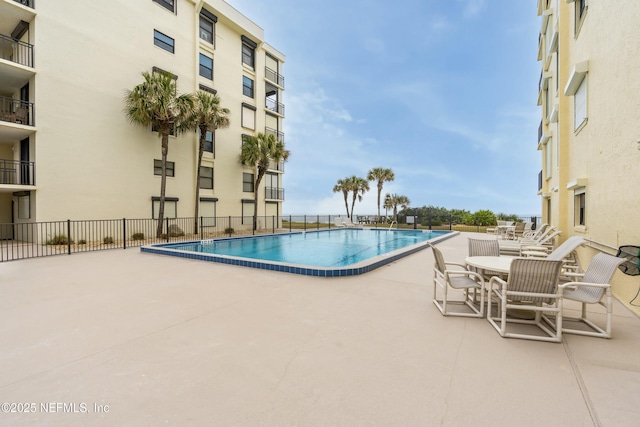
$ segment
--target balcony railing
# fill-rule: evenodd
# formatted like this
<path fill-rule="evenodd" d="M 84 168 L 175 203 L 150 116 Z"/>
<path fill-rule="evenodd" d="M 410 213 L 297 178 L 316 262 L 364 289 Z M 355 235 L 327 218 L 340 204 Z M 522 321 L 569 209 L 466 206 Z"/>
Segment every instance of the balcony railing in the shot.
<path fill-rule="evenodd" d="M 2 121 L 19 124 L 34 126 L 34 103 L 28 102 L 6 97 L 0 97 L 0 121 Z"/>
<path fill-rule="evenodd" d="M 265 134 L 269 135 L 270 134 L 275 136 L 277 140 L 283 143 L 284 143 L 284 133 L 268 127 L 265 127 Z"/>
<path fill-rule="evenodd" d="M 266 98 L 266 108 L 272 111 L 284 116 L 284 104 L 272 99 L 268 98 Z"/>
<path fill-rule="evenodd" d="M 282 188 L 270 187 L 266 187 L 265 190 L 265 198 L 268 199 L 284 200 L 284 189 Z"/>
<path fill-rule="evenodd" d="M 35 185 L 35 163 L 30 161 L 21 161 L 0 159 L 0 184 L 21 185 Z"/>
<path fill-rule="evenodd" d="M 35 8 L 35 0 L 13 0 L 16 2 L 23 5 L 31 8 Z"/>
<path fill-rule="evenodd" d="M 8 36 L 0 34 L 0 58 L 32 68 L 34 63 L 34 54 L 33 45 L 28 43 L 16 40 Z"/>
<path fill-rule="evenodd" d="M 277 163 L 275 161 L 271 160 L 270 159 L 268 169 L 273 170 L 284 172 L 284 161 L 281 161 Z"/>
<path fill-rule="evenodd" d="M 284 77 L 275 71 L 267 67 L 265 67 L 265 75 L 266 79 L 274 83 L 283 88 L 284 88 L 285 84 L 284 83 Z"/>

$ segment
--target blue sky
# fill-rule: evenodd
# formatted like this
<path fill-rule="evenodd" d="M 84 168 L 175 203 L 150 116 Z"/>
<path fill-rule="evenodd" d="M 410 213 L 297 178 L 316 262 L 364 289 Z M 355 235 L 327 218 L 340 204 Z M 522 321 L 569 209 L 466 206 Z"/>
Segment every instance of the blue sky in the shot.
<path fill-rule="evenodd" d="M 345 214 L 343 195 L 331 192 L 337 180 L 352 175 L 363 177 L 374 167 L 392 168 L 397 179 L 384 187 L 383 191 L 408 196 L 412 207 L 431 205 L 473 211 L 481 209 L 524 215 L 538 214 L 537 175 L 540 169 L 540 154 L 536 149 L 540 112 L 536 105 L 540 64 L 536 61 L 539 24 L 535 2 L 518 0 L 402 0 L 394 2 L 373 0 L 227 0 L 234 7 L 265 30 L 265 40 L 287 56 L 283 69 L 286 84 L 283 100 L 287 112 L 284 122 L 285 143 L 291 154 L 282 183 L 285 190 L 284 214 Z M 373 214 L 378 210 L 375 183 L 371 183 L 371 189 L 355 207 L 355 214 Z"/>

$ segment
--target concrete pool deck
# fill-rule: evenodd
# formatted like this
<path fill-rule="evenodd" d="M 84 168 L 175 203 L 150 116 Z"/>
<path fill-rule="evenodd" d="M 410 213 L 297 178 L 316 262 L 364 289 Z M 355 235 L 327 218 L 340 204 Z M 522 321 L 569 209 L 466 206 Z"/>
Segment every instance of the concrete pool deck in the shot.
<path fill-rule="evenodd" d="M 0 411 L 0 425 L 31 426 L 174 425 L 178 426 L 233 425 L 367 426 L 371 425 L 604 426 L 639 425 L 640 414 L 640 319 L 616 300 L 612 340 L 567 335 L 561 344 L 500 338 L 485 319 L 443 318 L 431 302 L 433 257 L 427 249 L 363 275 L 343 278 L 316 278 L 142 253 L 137 248 L 0 263 Z M 437 244 L 448 260 L 463 261 L 467 249 L 467 232 Z M 36 411 L 20 414 L 3 410 L 24 410 L 27 404 Z"/>

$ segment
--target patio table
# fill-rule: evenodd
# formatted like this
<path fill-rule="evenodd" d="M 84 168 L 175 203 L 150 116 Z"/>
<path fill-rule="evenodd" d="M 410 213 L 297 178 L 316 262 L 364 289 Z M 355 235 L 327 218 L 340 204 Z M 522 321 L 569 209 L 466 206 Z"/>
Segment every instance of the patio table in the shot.
<path fill-rule="evenodd" d="M 482 270 L 493 271 L 504 273 L 509 273 L 510 267 L 512 260 L 516 257 L 508 256 L 469 256 L 465 258 L 465 263 L 469 266 L 475 267 Z"/>

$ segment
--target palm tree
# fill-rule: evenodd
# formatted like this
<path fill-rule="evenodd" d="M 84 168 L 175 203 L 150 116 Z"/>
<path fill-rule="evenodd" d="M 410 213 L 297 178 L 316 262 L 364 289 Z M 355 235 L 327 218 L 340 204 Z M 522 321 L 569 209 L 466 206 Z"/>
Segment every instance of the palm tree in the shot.
<path fill-rule="evenodd" d="M 377 195 L 378 219 L 380 218 L 381 197 L 381 193 L 383 188 L 383 184 L 385 181 L 389 182 L 394 180 L 395 178 L 394 172 L 388 168 L 377 167 L 372 169 L 368 172 L 367 180 L 372 181 L 377 181 L 377 187 L 378 191 Z"/>
<path fill-rule="evenodd" d="M 287 161 L 290 153 L 285 147 L 283 142 L 277 140 L 273 134 L 258 133 L 256 136 L 251 136 L 243 141 L 242 150 L 240 156 L 241 165 L 254 167 L 256 171 L 256 175 L 254 187 L 254 201 L 253 230 L 256 230 L 257 225 L 258 192 L 260 183 L 269 166 L 270 162 L 280 163 L 282 161 Z"/>
<path fill-rule="evenodd" d="M 195 188 L 194 234 L 198 234 L 199 195 L 200 185 L 200 169 L 204 151 L 207 132 L 215 132 L 215 130 L 228 127 L 230 122 L 229 119 L 230 110 L 220 106 L 220 98 L 215 94 L 200 90 L 195 93 L 195 104 L 193 113 L 189 120 L 192 130 L 200 132 L 199 141 L 197 168 L 196 169 L 197 176 Z"/>
<path fill-rule="evenodd" d="M 385 208 L 393 209 L 394 220 L 397 223 L 398 206 L 402 206 L 401 207 L 404 211 L 408 208 L 411 202 L 406 196 L 394 194 L 386 194 L 385 199 Z"/>
<path fill-rule="evenodd" d="M 350 218 L 349 213 L 348 199 L 348 195 L 350 190 L 348 179 L 349 178 L 344 178 L 346 179 L 339 179 L 336 184 L 333 188 L 333 192 L 342 192 L 344 197 L 345 207 L 346 207 L 347 217 Z"/>
<path fill-rule="evenodd" d="M 161 183 L 157 230 L 156 237 L 162 236 L 166 187 L 166 170 L 169 136 L 173 132 L 177 135 L 189 130 L 186 119 L 191 114 L 194 104 L 194 97 L 190 94 L 177 95 L 177 84 L 172 74 L 160 71 L 142 72 L 144 82 L 125 92 L 125 114 L 131 123 L 147 128 L 157 129 L 161 142 Z"/>
<path fill-rule="evenodd" d="M 352 223 L 353 222 L 354 208 L 356 200 L 361 201 L 364 193 L 369 190 L 369 183 L 366 179 L 355 176 L 352 176 L 348 178 L 349 184 L 349 188 L 352 193 L 351 218 Z"/>

